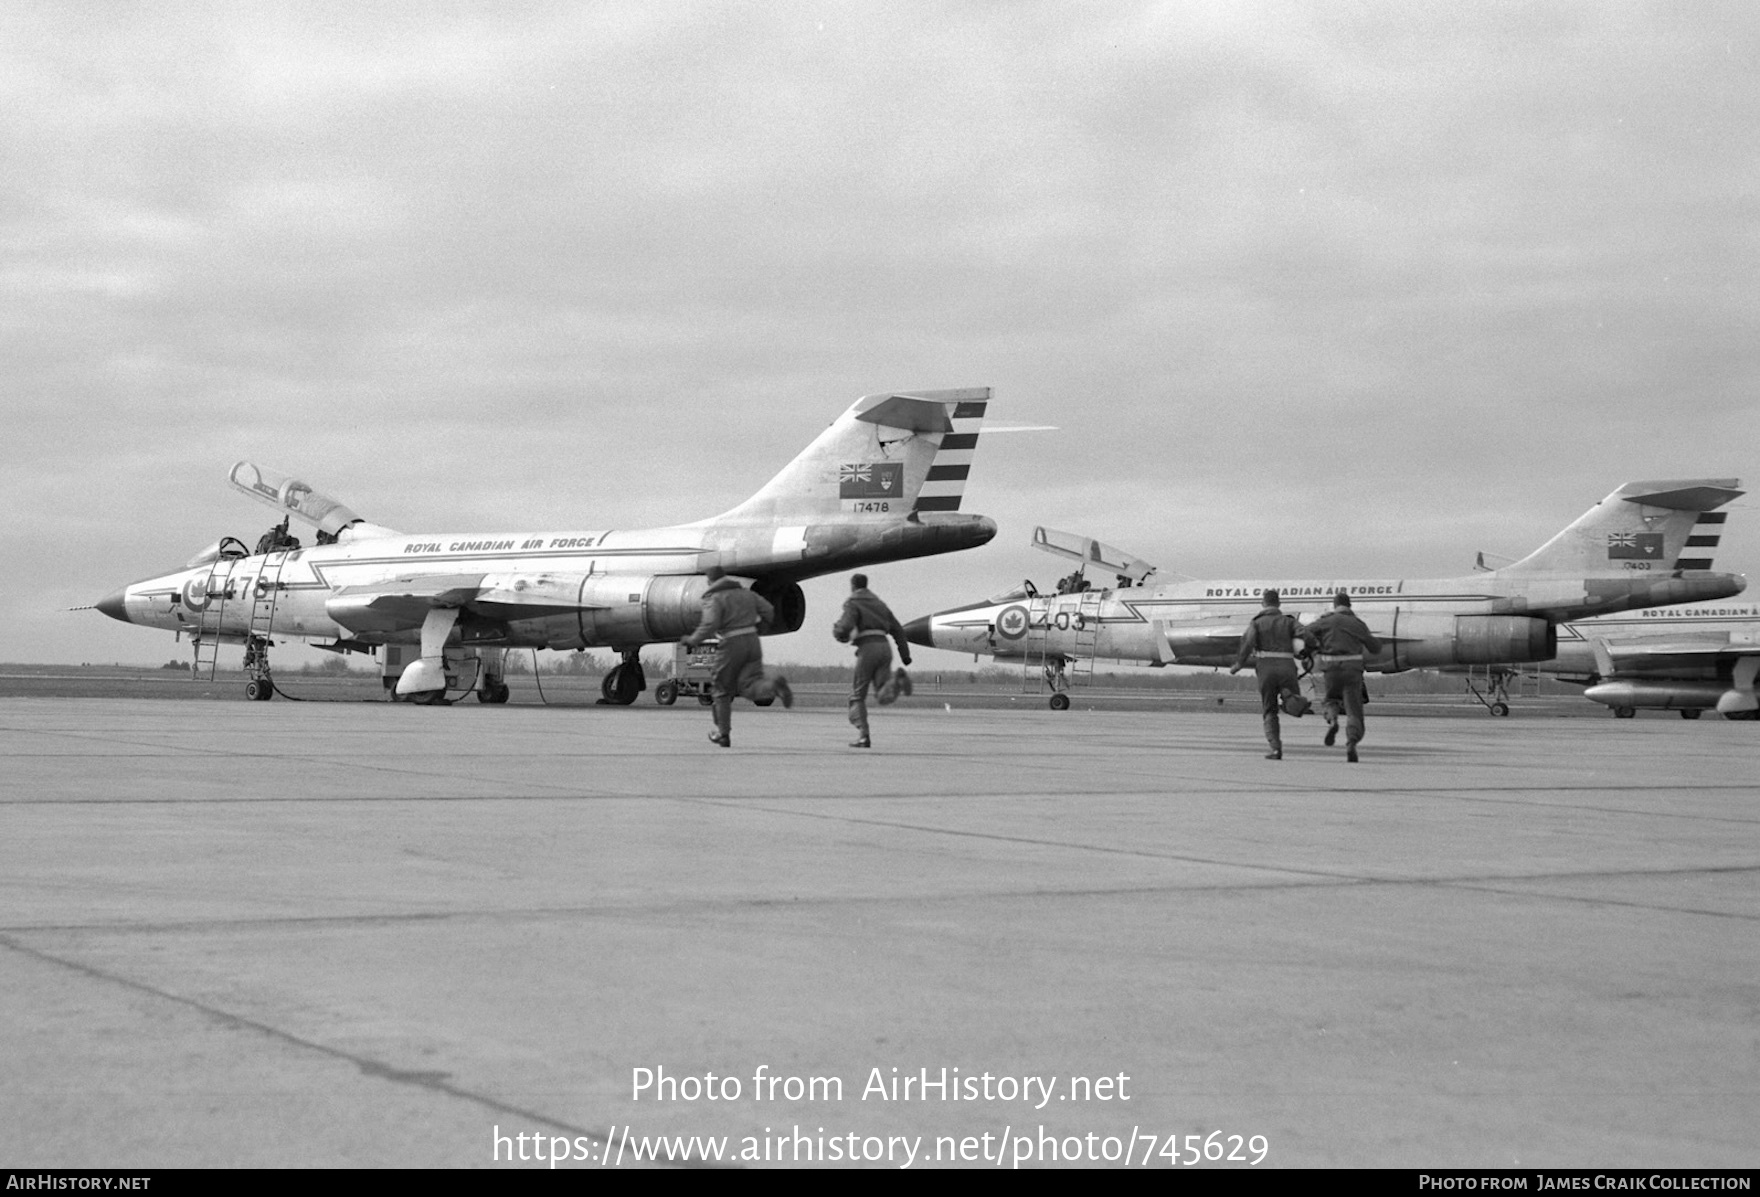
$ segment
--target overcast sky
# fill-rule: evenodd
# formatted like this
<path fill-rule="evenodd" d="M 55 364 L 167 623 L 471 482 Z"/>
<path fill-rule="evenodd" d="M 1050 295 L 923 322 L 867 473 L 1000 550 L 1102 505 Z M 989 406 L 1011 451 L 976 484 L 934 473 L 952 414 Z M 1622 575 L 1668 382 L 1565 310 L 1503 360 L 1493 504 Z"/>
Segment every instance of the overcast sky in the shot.
<path fill-rule="evenodd" d="M 301 477 L 375 521 L 411 532 L 633 527 L 696 520 L 744 499 L 862 393 L 993 385 L 992 421 L 1061 426 L 981 440 L 964 507 L 1001 523 L 991 547 L 870 571 L 902 619 L 1065 571 L 1027 547 L 1034 524 L 1090 533 L 1189 576 L 1447 575 L 1467 572 L 1477 550 L 1521 556 L 1627 479 L 1750 476 L 1760 427 L 1760 8 L 1748 3 L 1501 3 L 835 4 L 21 3 L 0 6 L 0 327 L 4 328 L 0 660 L 160 662 L 188 647 L 71 607 L 178 564 L 223 533 L 254 541 L 270 515 L 225 485 L 230 463 L 245 457 Z M 828 633 L 846 581 L 811 582 L 806 631 L 770 645 L 771 659 L 842 660 Z M 1718 565 L 1760 572 L 1760 516 L 1742 499 Z"/>

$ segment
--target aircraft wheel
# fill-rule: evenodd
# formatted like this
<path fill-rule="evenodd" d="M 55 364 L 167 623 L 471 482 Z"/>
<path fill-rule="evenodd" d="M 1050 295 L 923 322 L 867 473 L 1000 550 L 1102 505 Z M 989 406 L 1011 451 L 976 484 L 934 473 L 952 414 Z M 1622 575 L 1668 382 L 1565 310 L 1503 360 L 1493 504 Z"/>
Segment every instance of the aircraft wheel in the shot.
<path fill-rule="evenodd" d="M 676 702 L 678 695 L 678 689 L 676 683 L 672 681 L 667 681 L 659 684 L 655 691 L 655 699 L 658 704 L 664 706 L 671 706 Z"/>
<path fill-rule="evenodd" d="M 484 704 L 504 704 L 508 702 L 510 697 L 510 687 L 503 683 L 490 683 L 477 691 L 477 701 Z"/>
<path fill-rule="evenodd" d="M 704 692 L 698 695 L 698 701 L 701 706 L 708 707 L 712 706 L 714 701 L 712 690 L 705 688 Z"/>
<path fill-rule="evenodd" d="M 418 705 L 445 705 L 445 690 L 439 689 L 426 691 L 421 691 L 410 694 L 407 700 Z"/>
<path fill-rule="evenodd" d="M 1695 720 L 1701 718 L 1702 710 L 1695 708 L 1681 709 L 1679 712 L 1681 718 L 1687 720 Z"/>
<path fill-rule="evenodd" d="M 1500 702 L 1494 702 L 1490 707 L 1490 712 L 1493 716 L 1502 717 L 1508 717 L 1510 709 L 1506 703 Z"/>
<path fill-rule="evenodd" d="M 252 679 L 246 683 L 245 692 L 248 700 L 257 701 L 271 699 L 273 691 L 269 683 L 260 679 Z"/>
<path fill-rule="evenodd" d="M 602 702 L 607 705 L 631 705 L 645 687 L 645 677 L 639 666 L 634 667 L 626 663 L 612 667 L 601 684 Z"/>
<path fill-rule="evenodd" d="M 1058 711 L 1066 710 L 1070 705 L 1070 700 L 1067 694 L 1057 693 L 1051 696 L 1049 700 L 1050 709 Z"/>
<path fill-rule="evenodd" d="M 1635 707 L 1625 706 L 1614 707 L 1614 714 L 1616 718 L 1627 719 L 1635 718 L 1636 712 Z"/>

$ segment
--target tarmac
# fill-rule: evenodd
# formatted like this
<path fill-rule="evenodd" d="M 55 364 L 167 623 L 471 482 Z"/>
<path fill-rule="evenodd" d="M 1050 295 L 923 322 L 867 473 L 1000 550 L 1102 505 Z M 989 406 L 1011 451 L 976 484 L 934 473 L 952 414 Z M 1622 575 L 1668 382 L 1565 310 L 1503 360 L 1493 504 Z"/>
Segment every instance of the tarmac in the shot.
<path fill-rule="evenodd" d="M 696 706 L 631 708 L 0 697 L 0 1160 L 14 1168 L 276 1166 L 632 1166 L 655 1154 L 746 1165 L 1087 1166 L 1554 1168 L 1751 1168 L 1760 1163 L 1760 727 L 1711 719 L 1394 716 L 1373 704 L 1361 765 L 1320 746 L 1319 720 L 1286 721 L 1287 759 L 1266 762 L 1256 713 L 1194 709 L 985 709 L 923 696 L 874 714 L 875 749 L 848 750 L 849 729 L 835 705 L 736 710 L 732 750 L 714 748 Z"/>

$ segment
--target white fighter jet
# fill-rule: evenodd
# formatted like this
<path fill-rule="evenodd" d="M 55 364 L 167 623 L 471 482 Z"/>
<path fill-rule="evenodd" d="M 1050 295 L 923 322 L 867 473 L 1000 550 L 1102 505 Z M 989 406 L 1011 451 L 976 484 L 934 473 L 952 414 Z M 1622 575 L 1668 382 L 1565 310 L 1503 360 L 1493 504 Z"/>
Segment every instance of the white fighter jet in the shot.
<path fill-rule="evenodd" d="M 720 516 L 659 529 L 406 534 L 373 524 L 297 480 L 243 461 L 231 468 L 230 482 L 284 517 L 253 549 L 231 536 L 218 541 L 176 571 L 130 584 L 95 605 L 111 618 L 191 636 L 199 663 L 222 642 L 244 644 L 248 695 L 265 700 L 275 693 L 267 652 L 275 638 L 298 637 L 338 652 L 376 652 L 393 698 L 433 704 L 475 690 L 481 702 L 507 701 L 502 654 L 513 646 L 570 650 L 604 645 L 622 656 L 604 682 L 605 700 L 627 705 L 647 686 L 638 654 L 643 645 L 675 641 L 695 628 L 712 565 L 749 584 L 776 608 L 775 634 L 799 629 L 806 613 L 800 580 L 853 567 L 969 549 L 993 539 L 995 521 L 958 510 L 991 390 L 973 389 L 881 393 L 861 398 L 754 496 Z M 305 547 L 287 532 L 289 516 L 314 526 L 316 544 Z"/>
<path fill-rule="evenodd" d="M 1354 578 L 1156 582 L 1153 567 L 1094 540 L 1036 529 L 1035 546 L 1079 564 L 1052 593 L 1040 593 L 1030 582 L 991 599 L 921 617 L 906 625 L 907 637 L 918 645 L 1016 660 L 1043 670 L 1054 710 L 1067 708 L 1070 676 L 1090 672 L 1097 657 L 1149 665 L 1231 666 L 1242 634 L 1268 588 L 1280 590 L 1284 611 L 1308 620 L 1331 608 L 1334 595 L 1342 591 L 1386 647 L 1366 668 L 1387 673 L 1422 667 L 1498 666 L 1552 660 L 1565 622 L 1640 608 L 1723 598 L 1741 593 L 1745 579 L 1713 571 L 1699 544 L 1723 516 L 1715 510 L 1742 494 L 1735 479 L 1634 482 L 1622 486 L 1529 556 L 1501 569 L 1444 579 Z M 1115 585 L 1092 588 L 1087 570 L 1115 576 Z"/>
<path fill-rule="evenodd" d="M 1611 707 L 1616 717 L 1632 718 L 1640 708 L 1678 710 L 1683 718 L 1698 718 L 1704 710 L 1715 710 L 1728 719 L 1760 719 L 1760 698 L 1756 692 L 1756 677 L 1760 672 L 1760 603 L 1729 601 L 1647 609 L 1566 624 L 1560 627 L 1557 658 L 1540 666 L 1540 671 L 1586 686 L 1585 697 Z"/>
<path fill-rule="evenodd" d="M 1631 718 L 1642 708 L 1678 711 L 1683 718 L 1695 719 L 1708 709 L 1734 720 L 1760 720 L 1760 700 L 1754 683 L 1760 670 L 1760 603 L 1724 600 L 1677 606 L 1650 607 L 1560 624 L 1555 657 L 1528 665 L 1445 671 L 1468 673 L 1468 688 L 1495 715 L 1509 712 L 1509 683 L 1546 676 L 1585 687 L 1585 697 L 1612 708 L 1616 717 Z M 1726 512 L 1703 512 L 1685 546 L 1689 556 L 1676 564 L 1709 571 L 1720 543 Z M 1482 692 L 1474 674 L 1486 675 L 1490 685 Z M 1486 569 L 1482 553 L 1478 569 Z"/>

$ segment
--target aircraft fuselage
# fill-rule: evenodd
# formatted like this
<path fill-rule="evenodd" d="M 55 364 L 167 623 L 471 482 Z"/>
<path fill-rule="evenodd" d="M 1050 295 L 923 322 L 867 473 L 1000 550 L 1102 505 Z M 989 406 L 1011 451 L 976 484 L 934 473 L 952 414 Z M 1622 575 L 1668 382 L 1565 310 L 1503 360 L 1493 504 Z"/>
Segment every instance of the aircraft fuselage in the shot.
<path fill-rule="evenodd" d="M 1545 671 L 1566 679 L 1584 681 L 1598 677 L 1600 672 L 1592 641 L 1598 639 L 1615 641 L 1625 645 L 1687 642 L 1700 649 L 1722 643 L 1733 649 L 1749 649 L 1760 644 L 1760 605 L 1749 601 L 1689 607 L 1657 607 L 1560 626 L 1557 658 L 1545 666 Z M 1702 653 L 1686 654 L 1666 665 L 1669 677 L 1713 679 L 1730 674 L 1730 665 Z"/>
<path fill-rule="evenodd" d="M 1502 577 L 1490 572 L 1452 579 L 1186 582 L 1060 594 L 1015 594 L 916 620 L 907 628 L 914 643 L 999 657 L 1052 656 L 1105 658 L 1156 664 L 1227 666 L 1234 662 L 1243 627 L 1261 607 L 1260 595 L 1268 587 L 1280 590 L 1283 610 L 1306 621 L 1330 609 L 1336 592 L 1350 593 L 1355 611 L 1386 645 L 1368 668 L 1390 672 L 1425 666 L 1546 660 L 1552 656 L 1556 623 L 1663 602 L 1679 603 L 1739 594 L 1745 582 L 1737 575 L 1694 572 L 1661 574 L 1636 570 L 1576 578 Z"/>
<path fill-rule="evenodd" d="M 986 543 L 995 533 L 994 521 L 978 516 L 934 512 L 914 520 L 871 525 L 730 526 L 724 523 L 631 531 L 529 532 L 387 536 L 239 557 L 220 557 L 132 584 L 98 604 L 101 611 L 131 623 L 189 633 L 200 638 L 243 639 L 248 634 L 342 639 L 364 644 L 419 641 L 421 618 L 389 605 L 379 592 L 392 580 L 423 585 L 441 594 L 450 580 L 471 593 L 473 617 L 460 623 L 462 637 L 472 643 L 565 649 L 604 645 L 625 648 L 679 637 L 696 625 L 708 565 L 758 581 L 759 589 L 781 594 L 806 577 L 893 560 L 955 551 Z"/>

